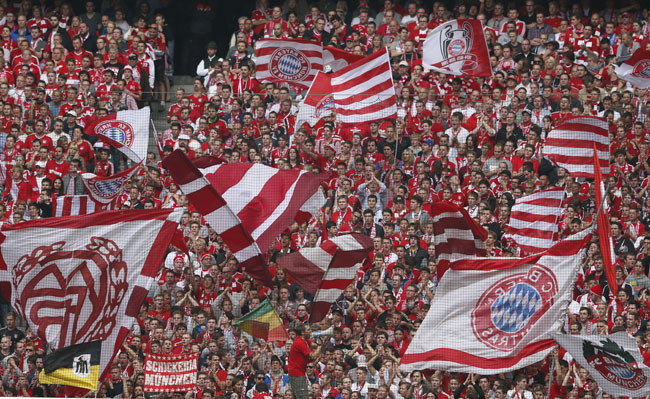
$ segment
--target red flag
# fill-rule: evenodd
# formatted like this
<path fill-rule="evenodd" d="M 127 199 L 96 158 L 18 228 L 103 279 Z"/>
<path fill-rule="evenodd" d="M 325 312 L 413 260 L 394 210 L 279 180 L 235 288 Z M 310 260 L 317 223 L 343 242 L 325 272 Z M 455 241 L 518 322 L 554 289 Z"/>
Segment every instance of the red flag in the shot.
<path fill-rule="evenodd" d="M 440 202 L 434 207 L 432 217 L 434 225 L 434 241 L 438 262 L 437 270 L 438 278 L 442 278 L 443 275 L 448 268 L 451 262 L 466 258 L 480 256 L 486 256 L 486 252 L 484 242 L 488 236 L 486 229 L 473 219 L 469 215 L 464 209 L 460 208 L 453 204 L 445 202 Z"/>
<path fill-rule="evenodd" d="M 318 71 L 323 71 L 323 53 L 321 45 L 311 41 L 287 39 L 262 39 L 257 41 L 255 46 L 256 66 L 256 78 L 262 82 L 288 83 L 301 88 L 308 88 Z"/>
<path fill-rule="evenodd" d="M 299 251 L 279 258 L 278 265 L 282 266 L 296 281 L 306 291 L 314 295 L 314 299 L 309 322 L 314 323 L 320 321 L 328 314 L 331 305 L 340 297 L 342 293 L 354 280 L 361 265 L 373 246 L 373 240 L 362 234 L 348 234 L 325 241 L 317 248 L 303 248 Z"/>
<path fill-rule="evenodd" d="M 322 72 L 318 72 L 303 100 L 300 104 L 298 114 L 296 118 L 296 128 L 301 126 L 306 122 L 312 127 L 323 117 L 331 115 L 334 110 L 334 99 L 332 95 L 331 76 Z"/>
<path fill-rule="evenodd" d="M 609 147 L 610 143 L 608 125 L 605 119 L 592 116 L 574 116 L 565 120 L 553 129 L 547 136 L 542 153 L 558 166 L 564 168 L 574 177 L 594 178 L 594 165 L 599 165 L 602 173 L 609 173 L 609 158 L 610 154 Z M 598 162 L 594 164 L 592 151 L 594 144 L 597 148 Z"/>
<path fill-rule="evenodd" d="M 172 237 L 183 213 L 182 207 L 177 209 L 109 211 L 88 215 L 38 219 L 13 225 L 6 223 L 1 226 L 0 239 L 2 250 L 0 257 L 0 292 L 27 323 L 34 333 L 53 349 L 99 340 L 103 341 L 100 363 L 100 374 L 105 375 L 135 320 L 142 304 L 154 282 Z"/>
<path fill-rule="evenodd" d="M 443 23 L 428 33 L 423 46 L 423 66 L 427 69 L 453 75 L 480 76 L 492 76 L 492 71 L 488 49 L 481 22 L 477 20 L 467 19 L 457 19 Z"/>
<path fill-rule="evenodd" d="M 614 65 L 615 71 L 618 77 L 623 80 L 627 81 L 636 87 L 642 89 L 650 88 L 650 51 L 647 52 L 645 44 L 638 49 L 634 53 L 630 58 L 619 66 Z M 647 38 L 643 41 L 647 44 Z"/>
<path fill-rule="evenodd" d="M 606 208 L 607 204 L 603 204 L 597 219 L 598 233 L 600 248 L 603 259 L 604 268 L 610 290 L 614 296 L 617 294 L 616 274 L 614 252 L 611 229 L 608 210 Z M 599 167 L 595 167 L 595 190 L 596 204 L 600 207 L 603 202 L 603 196 L 605 189 L 602 179 L 602 174 Z M 593 151 L 593 155 L 594 165 L 598 165 L 599 160 L 598 153 L 596 146 L 594 144 Z"/>
<path fill-rule="evenodd" d="M 388 50 L 376 52 L 330 75 L 332 90 L 338 121 L 344 125 L 357 125 L 363 122 L 396 118 L 397 114 L 397 107 L 389 55 Z"/>
<path fill-rule="evenodd" d="M 561 205 L 564 198 L 564 188 L 553 188 L 517 199 L 513 206 L 506 230 L 506 237 L 512 238 L 519 247 L 528 254 L 539 253 L 553 246 L 558 239 L 557 223 L 561 215 Z"/>
<path fill-rule="evenodd" d="M 149 106 L 138 110 L 133 110 L 119 111 L 96 120 L 90 123 L 85 130 L 87 134 L 99 137 L 103 141 L 114 146 L 135 163 L 145 160 L 148 147 L 149 135 L 150 111 Z"/>

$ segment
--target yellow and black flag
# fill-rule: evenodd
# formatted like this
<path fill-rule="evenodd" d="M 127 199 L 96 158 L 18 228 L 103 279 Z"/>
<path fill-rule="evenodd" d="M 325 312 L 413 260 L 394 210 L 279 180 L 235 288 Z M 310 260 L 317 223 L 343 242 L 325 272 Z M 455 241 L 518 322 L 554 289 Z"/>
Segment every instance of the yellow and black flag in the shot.
<path fill-rule="evenodd" d="M 102 341 L 97 340 L 91 342 L 74 345 L 57 350 L 46 356 L 43 361 L 43 369 L 39 375 L 39 382 L 42 384 L 56 384 L 79 387 L 97 391 L 100 368 L 100 358 Z"/>

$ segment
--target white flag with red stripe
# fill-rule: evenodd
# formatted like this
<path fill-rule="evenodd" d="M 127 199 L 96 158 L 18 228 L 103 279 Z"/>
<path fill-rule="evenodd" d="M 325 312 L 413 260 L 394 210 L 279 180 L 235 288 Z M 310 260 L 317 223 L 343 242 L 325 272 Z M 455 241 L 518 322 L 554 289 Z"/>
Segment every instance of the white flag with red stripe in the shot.
<path fill-rule="evenodd" d="M 296 117 L 296 128 L 301 127 L 305 122 L 312 126 L 316 125 L 321 119 L 334 113 L 334 100 L 332 95 L 331 76 L 323 72 L 318 72 L 305 96 L 304 100 L 300 103 L 298 113 Z"/>
<path fill-rule="evenodd" d="M 555 342 L 548 333 L 560 331 L 567 306 L 572 299 L 573 285 L 577 273 L 581 266 L 584 249 L 590 241 L 593 227 L 561 241 L 545 252 L 523 258 L 488 258 L 464 259 L 454 262 L 440 282 L 429 311 L 401 360 L 401 371 L 408 372 L 415 370 L 438 369 L 451 372 L 497 374 L 519 369 L 543 360 L 555 346 Z"/>
<path fill-rule="evenodd" d="M 645 47 L 637 49 L 631 57 L 627 61 L 623 62 L 620 66 L 614 65 L 615 72 L 620 79 L 627 81 L 639 89 L 646 89 L 650 88 L 650 51 L 646 51 Z"/>
<path fill-rule="evenodd" d="M 325 72 L 335 72 L 353 63 L 358 61 L 364 57 L 344 50 L 329 46 L 323 47 L 323 63 Z"/>
<path fill-rule="evenodd" d="M 606 175 L 609 173 L 610 142 L 607 123 L 604 118 L 589 116 L 574 116 L 565 120 L 553 129 L 547 136 L 542 153 L 558 166 L 565 169 L 574 177 L 594 178 L 593 148 L 595 143 L 597 149 L 601 172 Z"/>
<path fill-rule="evenodd" d="M 278 264 L 290 274 L 303 289 L 314 296 L 309 322 L 313 323 L 321 321 L 329 312 L 331 304 L 335 302 L 349 285 L 354 282 L 359 269 L 373 247 L 373 240 L 362 234 L 347 234 L 325 241 L 317 248 L 303 248 L 298 252 L 283 256 L 278 259 Z"/>
<path fill-rule="evenodd" d="M 505 236 L 512 239 L 523 251 L 529 254 L 535 254 L 543 251 L 553 246 L 558 239 L 558 224 L 562 210 L 561 206 L 565 194 L 563 188 L 553 188 L 517 199 L 511 210 L 510 219 L 506 228 Z"/>
<path fill-rule="evenodd" d="M 287 83 L 300 88 L 308 88 L 318 71 L 323 71 L 323 50 L 321 45 L 311 41 L 287 39 L 262 39 L 257 41 L 255 46 L 256 68 L 256 77 L 260 82 Z"/>
<path fill-rule="evenodd" d="M 85 132 L 90 135 L 97 136 L 103 141 L 115 147 L 135 163 L 145 160 L 148 148 L 149 138 L 150 110 L 149 106 L 138 110 L 132 110 L 120 111 L 110 114 L 91 123 L 86 127 Z"/>
<path fill-rule="evenodd" d="M 101 205 L 107 205 L 123 192 L 129 180 L 140 165 L 139 163 L 126 170 L 114 175 L 108 177 L 98 176 L 92 173 L 86 172 L 80 174 L 83 183 L 91 199 Z"/>
<path fill-rule="evenodd" d="M 95 203 L 88 195 L 75 195 L 73 196 L 59 196 L 56 200 L 52 202 L 52 216 L 56 217 L 82 215 L 94 213 L 96 208 Z"/>
<path fill-rule="evenodd" d="M 330 75 L 331 79 L 331 84 L 338 121 L 345 125 L 350 125 L 397 117 L 397 105 L 388 50 L 376 52 Z"/>
<path fill-rule="evenodd" d="M 1 227 L 2 250 L 0 254 L 0 292 L 26 322 L 33 332 L 54 350 L 73 345 L 98 340 L 103 340 L 99 374 L 105 375 L 132 326 L 136 323 L 140 308 L 154 282 L 184 210 L 184 209 L 110 211 L 89 215 L 39 219 L 16 224 L 3 223 Z"/>
<path fill-rule="evenodd" d="M 436 250 L 438 263 L 437 272 L 440 278 L 448 268 L 451 262 L 461 259 L 487 255 L 484 243 L 488 235 L 486 230 L 480 224 L 470 217 L 467 211 L 451 203 L 445 202 L 439 202 L 433 209 L 433 213 L 432 217 L 434 229 L 434 235 L 433 239 Z"/>
<path fill-rule="evenodd" d="M 164 160 L 163 164 L 194 206 L 202 213 L 208 222 L 223 239 L 249 274 L 264 284 L 270 284 L 270 276 L 261 256 L 274 243 L 276 238 L 289 226 L 305 203 L 320 191 L 320 184 L 327 176 L 297 170 L 283 171 L 259 164 L 247 163 L 219 164 L 200 169 L 196 168 L 183 152 L 176 150 Z M 322 195 L 321 206 L 326 202 Z"/>

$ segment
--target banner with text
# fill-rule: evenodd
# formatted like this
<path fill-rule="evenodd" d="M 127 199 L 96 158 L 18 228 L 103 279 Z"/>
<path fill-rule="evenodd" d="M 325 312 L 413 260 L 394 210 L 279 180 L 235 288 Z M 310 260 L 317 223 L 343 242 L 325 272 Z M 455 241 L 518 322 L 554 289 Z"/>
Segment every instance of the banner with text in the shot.
<path fill-rule="evenodd" d="M 144 392 L 168 392 L 189 391 L 196 390 L 197 384 L 198 360 L 198 353 L 187 353 L 185 354 L 150 354 L 146 357 L 145 364 L 145 379 Z"/>

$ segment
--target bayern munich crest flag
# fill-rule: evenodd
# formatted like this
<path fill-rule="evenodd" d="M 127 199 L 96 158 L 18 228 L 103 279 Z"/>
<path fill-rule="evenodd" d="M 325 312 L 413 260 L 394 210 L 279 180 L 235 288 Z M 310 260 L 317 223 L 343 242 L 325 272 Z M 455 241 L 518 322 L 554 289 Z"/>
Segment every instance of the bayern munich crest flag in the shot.
<path fill-rule="evenodd" d="M 423 46 L 423 66 L 427 69 L 453 75 L 480 76 L 492 76 L 492 70 L 486 41 L 480 21 L 468 19 L 456 19 L 444 23 L 429 32 Z"/>
<path fill-rule="evenodd" d="M 576 362 L 587 369 L 590 375 L 606 393 L 618 397 L 624 396 L 629 397 L 646 397 L 650 392 L 650 386 L 647 382 L 650 378 L 650 369 L 645 365 L 636 340 L 626 332 L 622 331 L 609 335 L 570 335 L 555 333 L 550 335 L 571 355 Z"/>
<path fill-rule="evenodd" d="M 85 130 L 87 134 L 99 137 L 103 141 L 115 147 L 135 163 L 145 160 L 148 147 L 149 137 L 150 109 L 148 106 L 138 110 L 131 110 L 121 111 L 111 114 L 92 122 Z"/>
<path fill-rule="evenodd" d="M 100 176 L 87 172 L 81 173 L 82 181 L 91 199 L 98 204 L 103 205 L 107 205 L 123 192 L 128 182 L 140 165 L 140 163 L 126 170 L 114 175 L 106 177 Z"/>
<path fill-rule="evenodd" d="M 639 48 L 630 58 L 619 66 L 614 65 L 615 71 L 618 77 L 623 80 L 627 81 L 637 88 L 644 89 L 650 88 L 650 51 Z"/>
<path fill-rule="evenodd" d="M 401 360 L 401 369 L 406 372 L 428 369 L 439 369 L 452 372 L 494 374 L 517 370 L 542 360 L 555 346 L 555 342 L 548 333 L 560 331 L 564 313 L 572 297 L 573 286 L 585 248 L 591 237 L 593 227 L 574 235 L 558 243 L 545 252 L 523 258 L 483 258 L 459 260 L 453 263 L 440 281 L 431 308 Z"/>
<path fill-rule="evenodd" d="M 98 340 L 103 341 L 99 365 L 100 378 L 108 372 L 111 362 L 135 322 L 141 306 L 154 282 L 159 269 L 183 213 L 182 207 L 175 209 L 110 211 L 88 215 L 38 219 L 17 224 L 2 223 L 0 234 L 1 249 L 0 258 L 0 292 L 26 322 L 33 332 L 54 350 Z"/>
<path fill-rule="evenodd" d="M 255 46 L 256 66 L 256 77 L 260 82 L 287 83 L 294 86 L 307 89 L 314 78 L 317 72 L 323 70 L 323 49 L 321 45 L 315 42 L 302 40 L 280 39 L 262 39 L 257 41 Z"/>

